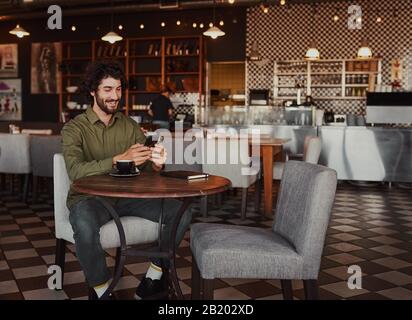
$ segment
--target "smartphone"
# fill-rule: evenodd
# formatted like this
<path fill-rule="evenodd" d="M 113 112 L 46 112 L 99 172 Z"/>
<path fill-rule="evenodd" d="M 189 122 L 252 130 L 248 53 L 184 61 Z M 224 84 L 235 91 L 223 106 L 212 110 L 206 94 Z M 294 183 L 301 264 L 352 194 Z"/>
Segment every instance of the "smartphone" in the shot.
<path fill-rule="evenodd" d="M 162 143 L 164 139 L 164 136 L 160 136 L 158 140 L 157 141 L 153 141 L 153 137 L 152 136 L 148 136 L 146 140 L 144 145 L 148 147 L 153 147 L 156 145 L 154 144 Z"/>
<path fill-rule="evenodd" d="M 152 136 L 148 136 L 146 139 L 144 146 L 148 147 L 152 147 L 156 144 L 155 140 L 154 142 Z"/>

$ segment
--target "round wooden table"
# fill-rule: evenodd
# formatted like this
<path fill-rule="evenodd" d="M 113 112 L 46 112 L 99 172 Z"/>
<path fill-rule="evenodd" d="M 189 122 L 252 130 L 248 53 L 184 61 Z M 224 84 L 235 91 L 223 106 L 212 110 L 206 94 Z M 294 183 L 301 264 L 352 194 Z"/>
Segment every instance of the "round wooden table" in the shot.
<path fill-rule="evenodd" d="M 161 176 L 159 173 L 149 172 L 142 172 L 139 176 L 133 177 L 114 177 L 107 175 L 100 175 L 84 177 L 74 181 L 72 185 L 73 189 L 77 192 L 96 196 L 102 203 L 110 213 L 118 229 L 120 240 L 120 257 L 118 267 L 115 272 L 112 282 L 101 299 L 107 298 L 117 284 L 121 277 L 127 255 L 136 256 L 156 257 L 169 259 L 170 263 L 169 272 L 167 279 L 169 286 L 178 299 L 183 299 L 183 295 L 178 280 L 175 263 L 176 245 L 170 245 L 168 249 L 160 246 L 163 205 L 159 221 L 159 246 L 154 249 L 158 250 L 147 250 L 143 251 L 129 248 L 127 248 L 126 243 L 125 234 L 119 217 L 113 207 L 104 197 L 131 198 L 151 198 L 155 199 L 176 198 L 183 198 L 181 206 L 176 214 L 178 216 L 174 221 L 170 237 L 169 244 L 175 244 L 177 229 L 182 216 L 192 201 L 193 197 L 198 197 L 210 195 L 225 191 L 229 188 L 231 183 L 228 179 L 217 176 L 210 176 L 206 179 L 190 180 L 173 178 Z"/>

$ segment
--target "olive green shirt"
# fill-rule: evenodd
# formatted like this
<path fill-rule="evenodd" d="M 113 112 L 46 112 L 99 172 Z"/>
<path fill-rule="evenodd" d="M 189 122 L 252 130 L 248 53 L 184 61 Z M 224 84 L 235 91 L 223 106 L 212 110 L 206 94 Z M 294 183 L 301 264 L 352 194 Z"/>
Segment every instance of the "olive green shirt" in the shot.
<path fill-rule="evenodd" d="M 107 126 L 101 121 L 90 106 L 85 112 L 79 115 L 67 123 L 62 130 L 62 149 L 68 175 L 71 181 L 87 176 L 103 174 L 107 173 L 113 168 L 113 157 L 125 152 L 132 145 L 138 143 L 144 144 L 146 138 L 139 125 L 132 119 L 124 115 L 120 112 L 115 113 Z M 83 199 L 90 197 L 88 195 L 76 193 L 71 187 L 67 199 L 67 207 L 69 208 L 74 204 Z M 138 168 L 141 170 L 152 170 L 151 161 L 147 161 Z"/>

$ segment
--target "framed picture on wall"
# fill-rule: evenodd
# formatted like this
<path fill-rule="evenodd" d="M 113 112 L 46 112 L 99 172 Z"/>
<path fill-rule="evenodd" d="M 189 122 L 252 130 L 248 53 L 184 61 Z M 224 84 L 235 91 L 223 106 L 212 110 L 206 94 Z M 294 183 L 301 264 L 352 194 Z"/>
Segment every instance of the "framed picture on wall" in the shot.
<path fill-rule="evenodd" d="M 62 56 L 62 48 L 61 43 L 56 42 L 52 43 L 32 43 L 31 62 L 31 94 L 55 94 L 59 93 L 61 74 L 59 71 L 59 66 Z"/>
<path fill-rule="evenodd" d="M 0 79 L 0 121 L 9 120 L 22 120 L 22 106 L 21 83 L 21 79 Z"/>
<path fill-rule="evenodd" d="M 0 44 L 0 78 L 18 77 L 18 48 L 17 44 Z"/>

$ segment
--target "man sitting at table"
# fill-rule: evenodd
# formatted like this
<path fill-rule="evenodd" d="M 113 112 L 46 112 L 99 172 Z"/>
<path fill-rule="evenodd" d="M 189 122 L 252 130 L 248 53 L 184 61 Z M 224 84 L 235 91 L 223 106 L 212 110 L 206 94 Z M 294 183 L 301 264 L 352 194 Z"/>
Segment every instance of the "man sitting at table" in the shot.
<path fill-rule="evenodd" d="M 62 130 L 63 155 L 70 180 L 73 181 L 82 177 L 107 173 L 111 170 L 118 160 L 133 160 L 140 170 L 157 172 L 161 170 L 166 160 L 166 151 L 162 145 L 158 144 L 153 148 L 145 147 L 144 143 L 146 139 L 140 127 L 136 122 L 119 111 L 121 97 L 126 85 L 125 75 L 121 67 L 116 62 L 98 62 L 93 64 L 88 68 L 83 85 L 84 90 L 93 104 L 86 111 L 67 123 Z M 111 218 L 109 213 L 95 197 L 77 193 L 71 189 L 68 194 L 67 205 L 70 211 L 69 219 L 73 229 L 77 256 L 89 285 L 94 288 L 98 297 L 102 296 L 108 287 L 111 276 L 106 264 L 105 254 L 100 242 L 100 227 L 108 222 Z M 158 223 L 161 210 L 161 199 L 120 199 L 108 198 L 120 216 L 138 216 Z M 151 264 L 144 278 L 136 290 L 135 299 L 142 299 L 147 298 L 163 290 L 161 279 L 162 275 L 161 262 L 159 258 L 151 258 Z M 171 225 L 181 204 L 179 200 L 165 199 L 164 204 L 165 210 L 163 220 L 165 224 L 163 239 L 167 238 L 171 231 Z M 175 245 L 179 245 L 191 221 L 191 212 L 189 208 L 183 216 L 178 228 Z"/>

